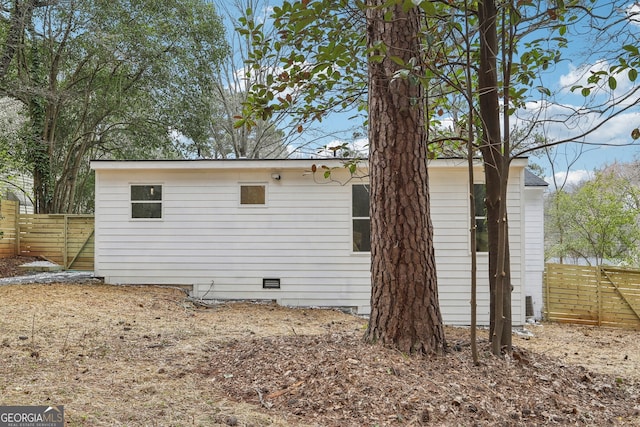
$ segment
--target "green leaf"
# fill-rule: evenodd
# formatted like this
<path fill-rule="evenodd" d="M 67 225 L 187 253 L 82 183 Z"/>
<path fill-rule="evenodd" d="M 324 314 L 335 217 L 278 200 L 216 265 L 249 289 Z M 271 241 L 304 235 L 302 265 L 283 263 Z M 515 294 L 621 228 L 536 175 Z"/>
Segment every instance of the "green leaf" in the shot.
<path fill-rule="evenodd" d="M 405 63 L 403 59 L 397 56 L 390 56 L 389 58 L 395 63 L 401 66 L 405 66 Z"/>
<path fill-rule="evenodd" d="M 410 71 L 406 69 L 401 69 L 403 70 L 400 70 L 396 73 L 395 73 L 394 77 L 398 77 L 404 80 L 405 80 L 409 77 L 410 73 Z"/>
<path fill-rule="evenodd" d="M 294 27 L 294 32 L 299 33 L 306 27 L 310 24 L 314 22 L 314 17 L 312 16 L 308 16 L 297 20 Z"/>
<path fill-rule="evenodd" d="M 628 77 L 631 82 L 632 80 L 632 82 L 636 80 L 638 76 L 638 73 L 636 69 L 630 69 L 628 73 Z"/>
<path fill-rule="evenodd" d="M 590 95 L 591 89 L 589 88 L 584 88 L 581 90 L 581 94 L 585 97 L 588 97 Z"/>
<path fill-rule="evenodd" d="M 539 86 L 535 88 L 541 93 L 548 96 L 551 96 L 551 93 L 549 89 L 545 87 Z"/>
<path fill-rule="evenodd" d="M 433 2 L 429 0 L 425 0 L 425 1 L 420 2 L 420 7 L 427 16 L 435 16 L 437 13 Z"/>
<path fill-rule="evenodd" d="M 617 86 L 617 82 L 615 78 L 612 76 L 610 76 L 608 80 L 608 84 L 610 89 L 613 90 L 615 90 Z"/>

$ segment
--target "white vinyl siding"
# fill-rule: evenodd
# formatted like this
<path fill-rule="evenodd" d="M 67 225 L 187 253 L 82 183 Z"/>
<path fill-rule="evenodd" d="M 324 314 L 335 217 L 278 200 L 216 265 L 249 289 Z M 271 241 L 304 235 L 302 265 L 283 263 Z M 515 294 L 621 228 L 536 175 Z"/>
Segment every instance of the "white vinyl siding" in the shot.
<path fill-rule="evenodd" d="M 366 180 L 348 185 L 319 184 L 311 172 L 313 161 L 294 160 L 268 167 L 269 161 L 254 163 L 248 161 L 200 162 L 153 162 L 153 167 L 143 162 L 98 162 L 96 169 L 96 274 L 115 284 L 185 284 L 194 286 L 193 296 L 214 299 L 266 299 L 293 306 L 332 306 L 355 307 L 360 314 L 368 314 L 370 309 L 370 253 L 353 251 L 352 185 L 367 184 Z M 445 324 L 469 325 L 470 250 L 468 181 L 464 165 L 443 161 L 432 161 L 429 168 L 431 205 L 440 303 Z M 512 271 L 514 324 L 524 323 L 524 295 L 522 291 L 524 253 L 522 178 L 524 162 L 513 169 L 509 185 L 508 198 Z M 163 221 L 130 221 L 129 182 L 163 182 Z M 488 254 L 478 253 L 478 319 L 480 324 L 489 324 Z M 248 209 L 239 204 L 239 184 L 244 183 L 267 183 L 266 206 L 260 209 Z M 262 289 L 262 278 L 280 278 L 280 289 Z M 275 168 L 281 179 L 270 178 Z M 475 176 L 483 176 L 479 167 Z M 350 181 L 347 174 L 342 182 Z"/>
<path fill-rule="evenodd" d="M 272 299 L 287 305 L 344 305 L 367 310 L 370 296 L 369 257 L 352 257 L 351 222 L 351 186 L 317 185 L 311 176 L 301 178 L 302 172 L 289 176 L 283 171 L 281 181 L 269 184 L 267 206 L 261 209 L 249 209 L 239 204 L 239 183 L 247 179 L 257 183 L 270 177 L 270 170 L 249 172 L 215 171 L 154 171 L 99 171 L 98 195 L 96 202 L 96 272 L 110 283 L 156 284 L 189 284 L 194 286 L 194 296 L 224 299 Z M 163 184 L 163 222 L 128 222 L 128 181 L 161 180 Z M 281 289 L 262 289 L 262 278 L 280 278 Z"/>
<path fill-rule="evenodd" d="M 444 321 L 448 324 L 470 325 L 470 291 L 471 273 L 469 217 L 468 174 L 465 168 L 431 167 L 429 171 L 430 179 L 430 196 L 432 220 L 434 229 L 434 241 L 440 305 Z M 521 244 L 522 192 L 521 168 L 517 168 L 510 174 L 507 205 L 508 212 L 512 284 L 514 288 L 512 295 L 512 305 L 514 324 L 524 323 L 524 298 L 521 288 L 523 261 Z M 489 301 L 488 252 L 477 252 L 477 267 L 478 289 L 477 302 L 478 324 L 489 325 Z M 475 172 L 476 177 L 484 177 L 479 167 Z"/>
<path fill-rule="evenodd" d="M 525 276 L 525 295 L 532 297 L 534 317 L 541 320 L 543 307 L 543 295 L 544 249 L 544 207 L 541 202 L 546 187 L 525 187 L 525 236 L 526 265 Z"/>
<path fill-rule="evenodd" d="M 22 214 L 34 214 L 34 207 L 32 202 L 33 198 L 33 176 L 29 174 L 24 174 L 13 171 L 8 171 L 4 174 L 0 175 L 0 199 L 14 200 L 19 201 L 19 212 Z"/>

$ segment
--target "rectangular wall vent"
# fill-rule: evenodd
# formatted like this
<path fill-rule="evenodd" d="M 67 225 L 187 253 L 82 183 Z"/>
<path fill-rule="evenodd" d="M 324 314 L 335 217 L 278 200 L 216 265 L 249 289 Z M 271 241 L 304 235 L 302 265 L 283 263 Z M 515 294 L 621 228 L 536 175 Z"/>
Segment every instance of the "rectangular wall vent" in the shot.
<path fill-rule="evenodd" d="M 263 288 L 266 289 L 280 289 L 280 279 L 278 278 L 263 278 Z"/>

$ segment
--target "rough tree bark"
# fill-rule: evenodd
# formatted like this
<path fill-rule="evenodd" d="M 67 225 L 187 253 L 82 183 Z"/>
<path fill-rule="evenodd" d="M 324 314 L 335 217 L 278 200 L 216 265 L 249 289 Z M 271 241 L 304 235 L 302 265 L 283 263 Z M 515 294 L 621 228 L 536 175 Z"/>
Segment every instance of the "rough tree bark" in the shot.
<path fill-rule="evenodd" d="M 372 295 L 371 300 L 372 311 L 365 339 L 371 342 L 379 342 L 407 353 L 441 353 L 446 345 L 438 299 L 436 271 L 429 203 L 426 136 L 424 118 L 424 90 L 417 78 L 399 76 L 401 70 L 419 73 L 420 55 L 419 33 L 421 14 L 416 6 L 404 12 L 402 5 L 383 7 L 385 0 L 368 0 L 367 5 L 368 47 L 374 50 L 380 42 L 386 47 L 386 52 L 378 51 L 385 58 L 381 61 L 369 60 L 369 136 L 370 146 Z M 384 17 L 388 10 L 392 16 Z M 405 66 L 397 65 L 403 61 Z"/>
<path fill-rule="evenodd" d="M 33 0 L 21 1 L 17 0 L 12 3 L 8 29 L 4 41 L 0 46 L 3 46 L 0 50 L 0 79 L 5 77 L 20 45 L 23 44 L 23 37 L 25 29 L 31 24 L 34 8 L 42 6 L 41 2 Z"/>

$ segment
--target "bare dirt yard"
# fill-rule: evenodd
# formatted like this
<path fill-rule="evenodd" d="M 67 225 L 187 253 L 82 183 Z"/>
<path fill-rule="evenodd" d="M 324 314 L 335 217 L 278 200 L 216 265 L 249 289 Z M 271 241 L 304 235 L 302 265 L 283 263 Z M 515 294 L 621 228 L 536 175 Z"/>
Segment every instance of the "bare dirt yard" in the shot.
<path fill-rule="evenodd" d="M 0 405 L 63 405 L 68 426 L 453 426 L 640 425 L 640 332 L 549 324 L 527 327 L 535 336 L 527 340 L 514 335 L 514 357 L 491 357 L 484 331 L 479 334 L 480 366 L 472 365 L 468 328 L 446 328 L 450 352 L 441 357 L 416 357 L 361 342 L 367 320 L 332 310 L 283 308 L 271 303 L 228 303 L 209 308 L 192 303 L 181 290 L 159 287 L 111 286 L 93 282 L 87 283 L 21 284 L 0 286 Z M 9 276 L 6 264 L 0 271 Z"/>

